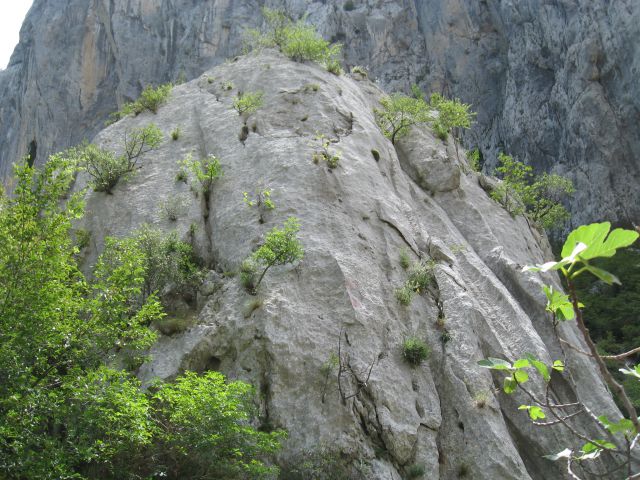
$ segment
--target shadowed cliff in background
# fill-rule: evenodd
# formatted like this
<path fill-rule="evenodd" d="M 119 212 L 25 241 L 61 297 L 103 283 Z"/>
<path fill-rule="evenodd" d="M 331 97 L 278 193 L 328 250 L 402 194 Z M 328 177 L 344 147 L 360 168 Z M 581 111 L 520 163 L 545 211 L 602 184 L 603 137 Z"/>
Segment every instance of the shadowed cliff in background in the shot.
<path fill-rule="evenodd" d="M 415 81 L 427 91 L 439 91 L 472 104 L 478 114 L 476 126 L 466 134 L 466 147 L 480 147 L 490 172 L 501 149 L 539 168 L 571 176 L 579 189 L 570 204 L 574 225 L 597 219 L 640 223 L 640 128 L 640 98 L 637 77 L 640 64 L 640 3 L 634 0 L 524 0 L 520 1 L 446 0 L 291 1 L 92 0 L 35 0 L 22 28 L 18 45 L 7 70 L 0 72 L 0 176 L 7 176 L 15 159 L 36 151 L 38 164 L 52 152 L 91 137 L 102 128 L 104 120 L 125 101 L 136 98 L 144 85 L 191 78 L 241 51 L 242 29 L 261 23 L 260 6 L 284 8 L 294 16 L 307 15 L 325 37 L 345 44 L 345 65 L 364 65 L 386 90 L 406 89 Z"/>

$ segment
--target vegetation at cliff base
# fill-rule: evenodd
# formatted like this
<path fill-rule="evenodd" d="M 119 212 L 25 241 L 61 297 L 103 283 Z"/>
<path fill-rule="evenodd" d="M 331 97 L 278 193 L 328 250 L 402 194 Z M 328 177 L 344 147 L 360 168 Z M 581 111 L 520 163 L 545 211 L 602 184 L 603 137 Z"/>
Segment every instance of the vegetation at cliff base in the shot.
<path fill-rule="evenodd" d="M 176 240 L 144 227 L 131 239 L 106 239 L 106 252 L 99 257 L 91 275 L 86 277 L 77 265 L 77 249 L 71 235 L 72 223 L 83 215 L 83 192 L 69 193 L 69 188 L 77 172 L 76 160 L 56 154 L 40 170 L 22 164 L 15 169 L 16 184 L 11 196 L 0 194 L 0 478 L 44 479 L 237 478 L 267 478 L 278 471 L 264 461 L 278 449 L 283 432 L 261 432 L 252 427 L 254 391 L 243 382 L 228 382 L 216 371 L 201 375 L 187 373 L 172 383 L 158 383 L 144 392 L 132 370 L 143 361 L 156 335 L 149 325 L 165 316 L 157 292 L 166 284 L 191 275 L 190 253 Z"/>

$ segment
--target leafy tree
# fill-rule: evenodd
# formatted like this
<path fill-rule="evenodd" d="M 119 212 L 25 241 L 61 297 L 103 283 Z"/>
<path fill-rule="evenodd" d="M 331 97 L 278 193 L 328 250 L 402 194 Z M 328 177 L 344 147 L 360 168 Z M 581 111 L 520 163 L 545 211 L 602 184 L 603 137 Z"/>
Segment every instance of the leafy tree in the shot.
<path fill-rule="evenodd" d="M 450 132 L 456 128 L 470 128 L 476 113 L 470 112 L 470 105 L 462 103 L 457 99 L 448 99 L 437 93 L 432 93 L 429 105 L 437 112 L 437 116 L 433 120 L 432 127 L 440 139 L 446 140 Z"/>
<path fill-rule="evenodd" d="M 106 192 L 110 194 L 121 178 L 127 179 L 135 170 L 139 168 L 138 163 L 141 156 L 153 150 L 158 148 L 163 138 L 162 133 L 156 125 L 152 124 L 142 128 L 136 128 L 126 132 L 124 136 L 124 154 L 119 156 L 110 151 L 101 148 L 95 145 L 86 143 L 68 150 L 65 155 L 75 158 L 84 168 L 91 177 L 90 185 L 96 191 Z"/>
<path fill-rule="evenodd" d="M 283 265 L 294 262 L 303 258 L 304 252 L 302 246 L 297 237 L 300 226 L 298 219 L 294 217 L 289 217 L 285 222 L 283 228 L 274 227 L 271 231 L 267 233 L 265 240 L 261 247 L 253 253 L 246 267 L 253 264 L 254 272 L 260 266 L 264 267 L 255 284 L 252 290 L 256 291 L 265 275 L 270 268 L 277 265 Z"/>
<path fill-rule="evenodd" d="M 249 114 L 253 113 L 259 109 L 263 104 L 263 92 L 246 92 L 248 93 L 239 94 L 234 100 L 233 104 L 233 108 L 237 111 L 239 115 L 243 115 L 245 113 Z"/>
<path fill-rule="evenodd" d="M 382 108 L 374 110 L 376 121 L 385 136 L 391 140 L 394 145 L 398 139 L 408 134 L 411 126 L 430 123 L 433 119 L 433 113 L 428 103 L 422 98 L 418 98 L 410 97 L 400 93 L 394 93 L 387 97 L 383 97 L 380 101 Z"/>
<path fill-rule="evenodd" d="M 479 361 L 480 366 L 505 373 L 503 389 L 506 394 L 524 393 L 527 403 L 520 406 L 520 410 L 526 411 L 534 425 L 547 426 L 549 422 L 540 422 L 550 416 L 552 424 L 563 425 L 575 438 L 578 444 L 546 457 L 553 461 L 565 461 L 568 474 L 573 478 L 580 479 L 575 465 L 598 458 L 605 451 L 617 462 L 617 466 L 605 474 L 610 479 L 615 472 L 619 472 L 625 479 L 638 478 L 635 464 L 632 460 L 640 433 L 640 424 L 635 406 L 625 389 L 608 370 L 606 361 L 624 362 L 635 355 L 640 349 L 636 348 L 616 355 L 604 355 L 599 352 L 586 326 L 583 313 L 584 306 L 578 298 L 575 283 L 577 278 L 584 273 L 589 273 L 608 285 L 621 284 L 616 276 L 593 264 L 597 259 L 614 257 L 619 249 L 632 245 L 640 236 L 637 231 L 621 229 L 610 231 L 611 225 L 607 222 L 582 226 L 570 233 L 562 249 L 561 260 L 548 262 L 540 265 L 524 267 L 524 271 L 541 272 L 558 271 L 567 283 L 568 295 L 556 290 L 551 286 L 544 286 L 543 290 L 547 298 L 547 309 L 554 327 L 560 322 L 575 320 L 587 350 L 562 337 L 558 329 L 554 328 L 563 348 L 569 348 L 593 359 L 600 373 L 620 402 L 628 417 L 620 420 L 611 420 L 605 416 L 596 416 L 580 401 L 567 403 L 557 396 L 551 385 L 553 375 L 561 375 L 565 368 L 564 362 L 556 359 L 550 366 L 530 355 L 514 361 L 492 358 Z M 621 373 L 637 383 L 640 379 L 640 365 L 620 369 Z M 594 436 L 584 428 L 584 421 L 594 422 L 597 426 L 593 431 L 607 432 L 607 439 Z M 543 382 L 545 395 L 538 395 L 537 390 L 526 385 L 537 375 Z"/>
<path fill-rule="evenodd" d="M 76 161 L 57 154 L 39 170 L 26 165 L 16 166 L 16 187 L 12 196 L 0 195 L 0 478 L 39 479 L 136 479 L 175 475 L 169 478 L 183 478 L 179 472 L 195 472 L 191 478 L 260 478 L 273 471 L 263 460 L 277 449 L 282 433 L 261 433 L 251 427 L 251 387 L 240 382 L 225 383 L 220 373 L 197 377 L 190 373 L 175 385 L 157 384 L 155 394 L 142 391 L 136 378 L 128 371 L 110 368 L 125 356 L 141 356 L 156 338 L 147 325 L 164 315 L 156 296 L 143 293 L 151 263 L 137 241 L 107 240 L 108 253 L 101 256 L 90 279 L 85 278 L 76 263 L 77 248 L 71 239 L 71 223 L 83 215 L 82 192 L 69 194 L 69 187 L 77 171 Z M 198 453 L 197 462 L 185 457 L 188 448 Z M 204 448 L 216 455 L 203 455 Z"/>
<path fill-rule="evenodd" d="M 215 181 L 223 174 L 222 168 L 219 160 L 215 155 L 211 154 L 204 158 L 200 159 L 194 159 L 190 153 L 180 164 L 184 171 L 189 173 L 191 178 L 192 182 L 197 182 L 199 191 L 203 193 L 206 202 L 208 203 L 210 196 L 211 190 Z"/>
<path fill-rule="evenodd" d="M 490 194 L 492 198 L 502 204 L 508 212 L 513 215 L 526 214 L 545 228 L 554 228 L 563 224 L 569 217 L 569 213 L 560 201 L 574 192 L 573 183 L 568 179 L 559 175 L 545 173 L 538 176 L 534 175 L 532 167 L 524 164 L 503 153 L 499 153 L 500 166 L 496 168 L 496 172 L 502 176 L 502 181 Z"/>
<path fill-rule="evenodd" d="M 160 429 L 160 442 L 157 446 L 161 469 L 173 478 L 260 478 L 274 475 L 278 470 L 257 460 L 260 456 L 276 452 L 279 448 L 279 441 L 285 436 L 281 430 L 270 433 L 259 432 L 248 423 L 254 413 L 253 400 L 255 393 L 251 386 L 242 382 L 226 383 L 224 378 L 219 372 L 209 372 L 202 377 L 189 372 L 172 384 L 163 384 L 153 398 L 155 420 Z"/>

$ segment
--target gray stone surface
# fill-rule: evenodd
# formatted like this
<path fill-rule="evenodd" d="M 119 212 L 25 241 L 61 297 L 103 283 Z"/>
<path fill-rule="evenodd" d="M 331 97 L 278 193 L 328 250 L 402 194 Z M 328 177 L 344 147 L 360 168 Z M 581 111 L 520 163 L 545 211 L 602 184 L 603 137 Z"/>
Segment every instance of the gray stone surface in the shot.
<path fill-rule="evenodd" d="M 382 92 L 369 81 L 331 75 L 315 65 L 293 63 L 271 51 L 217 67 L 193 81 L 175 88 L 169 103 L 157 112 L 126 118 L 102 131 L 94 141 L 117 152 L 127 129 L 155 122 L 167 136 L 178 125 L 183 133 L 177 142 L 167 138 L 158 150 L 146 155 L 136 176 L 117 185 L 112 194 L 87 192 L 87 214 L 82 225 L 93 237 L 85 259 L 89 268 L 108 235 L 125 235 L 145 222 L 176 231 L 205 257 L 212 270 L 199 292 L 196 324 L 184 332 L 160 339 L 151 351 L 152 358 L 138 373 L 145 383 L 157 377 L 170 379 L 184 370 L 219 369 L 231 378 L 245 379 L 257 387 L 262 422 L 290 431 L 284 455 L 328 444 L 367 470 L 366 478 L 384 480 L 405 478 L 405 468 L 416 463 L 425 465 L 427 479 L 456 479 L 465 467 L 473 480 L 563 478 L 557 465 L 540 457 L 574 443 L 561 428 L 536 429 L 517 407 L 527 399 L 500 394 L 501 377 L 479 367 L 477 361 L 490 355 L 514 360 L 529 352 L 547 362 L 564 357 L 545 313 L 538 275 L 521 273 L 520 265 L 544 261 L 549 244 L 521 218 L 514 219 L 487 196 L 475 174 L 457 174 L 457 185 L 429 191 L 419 185 L 404 167 L 426 161 L 436 171 L 466 168 L 466 163 L 427 132 L 412 132 L 403 162 L 375 125 L 373 111 Z M 231 273 L 259 244 L 267 231 L 291 216 L 300 218 L 305 257 L 300 263 L 271 269 L 255 297 L 250 296 Z M 582 389 L 576 391 L 567 375 L 556 382 L 563 400 L 577 396 L 599 412 L 615 416 L 615 408 L 592 364 L 568 351 L 566 360 Z M 197 156 L 216 154 L 225 173 L 215 184 L 208 207 L 184 183 L 176 182 L 177 162 L 190 152 Z M 399 263 L 399 251 L 407 247 L 413 260 L 435 258 L 437 286 L 404 307 L 396 302 L 393 291 L 407 279 Z M 371 377 L 357 395 L 342 402 L 334 370 L 326 382 L 322 367 L 339 345 L 353 375 L 343 378 L 344 392 L 351 394 L 372 363 Z M 331 147 L 343 154 L 339 165 L 334 171 L 312 161 L 314 132 L 320 132 L 337 140 Z M 256 211 L 243 204 L 242 192 L 271 187 L 276 208 L 261 225 Z M 432 353 L 423 365 L 411 368 L 402 358 L 402 341 L 413 334 L 427 341 Z M 237 91 L 264 90 L 264 108 L 245 119 L 231 108 Z M 174 223 L 162 219 L 157 206 L 168 197 L 188 194 L 192 200 L 188 211 Z M 563 334 L 579 344 L 572 325 L 562 325 Z M 245 122 L 250 131 L 243 143 L 238 136 Z M 236 88 L 224 92 L 221 83 L 231 81 Z M 82 188 L 88 179 L 81 174 L 75 188 Z M 477 396 L 486 396 L 486 407 L 478 407 Z M 378 162 L 372 157 L 372 148 L 381 154 Z M 304 87 L 317 82 L 318 92 Z"/>
<path fill-rule="evenodd" d="M 343 1 L 273 0 L 264 3 L 274 7 L 286 7 L 295 16 L 307 15 L 327 38 L 345 43 L 345 63 L 365 65 L 386 89 L 406 89 L 415 81 L 429 91 L 440 91 L 470 103 L 478 113 L 477 125 L 466 135 L 467 146 L 480 146 L 487 161 L 486 171 L 492 171 L 498 150 L 504 150 L 542 169 L 569 175 L 577 184 L 578 192 L 570 203 L 574 225 L 599 219 L 640 223 L 640 128 L 640 97 L 638 87 L 640 20 L 640 3 L 636 0 L 471 1 L 467 0 L 354 0 L 352 10 L 345 9 Z M 259 1 L 126 0 L 36 0 L 21 30 L 21 40 L 8 69 L 0 74 L 0 176 L 6 176 L 12 162 L 27 152 L 33 139 L 38 145 L 38 159 L 97 133 L 108 114 L 127 100 L 135 99 L 145 84 L 175 80 L 182 73 L 189 79 L 240 51 L 242 28 L 260 23 Z"/>

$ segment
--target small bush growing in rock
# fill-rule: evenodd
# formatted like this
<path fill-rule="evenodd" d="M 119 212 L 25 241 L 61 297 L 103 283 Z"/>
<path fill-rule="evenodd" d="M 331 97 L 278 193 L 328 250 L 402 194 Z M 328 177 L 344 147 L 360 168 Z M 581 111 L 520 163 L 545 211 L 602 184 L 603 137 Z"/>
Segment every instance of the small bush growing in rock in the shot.
<path fill-rule="evenodd" d="M 158 330 L 158 331 L 164 335 L 169 336 L 182 333 L 195 324 L 195 319 L 190 316 L 174 316 L 166 316 L 153 322 L 153 324 Z"/>
<path fill-rule="evenodd" d="M 229 91 L 234 89 L 235 88 L 233 83 L 229 81 L 225 81 L 227 82 L 222 83 L 222 89 L 226 91 Z"/>
<path fill-rule="evenodd" d="M 415 479 L 422 478 L 426 472 L 425 467 L 424 465 L 420 464 L 414 464 L 407 467 L 406 472 L 408 480 L 409 479 Z"/>
<path fill-rule="evenodd" d="M 147 110 L 156 113 L 161 105 L 163 105 L 168 99 L 173 87 L 171 83 L 159 86 L 154 89 L 151 85 L 146 86 L 137 100 L 133 102 L 126 103 L 120 111 L 112 113 L 110 117 L 111 122 L 116 121 L 129 115 L 137 115 Z"/>
<path fill-rule="evenodd" d="M 353 66 L 351 69 L 351 73 L 353 74 L 357 74 L 361 75 L 366 78 L 367 76 L 368 78 L 368 74 L 364 67 L 360 66 L 356 65 L 358 66 Z"/>
<path fill-rule="evenodd" d="M 257 266 L 255 261 L 252 256 L 243 261 L 240 267 L 240 281 L 242 285 L 247 291 L 252 292 L 255 290 L 255 277 L 257 273 Z"/>
<path fill-rule="evenodd" d="M 438 137 L 442 140 L 446 140 L 452 129 L 457 128 L 470 128 L 476 113 L 470 111 L 470 105 L 462 103 L 457 99 L 448 99 L 437 93 L 431 95 L 429 104 L 432 109 L 438 112 L 433 121 L 432 126 Z"/>
<path fill-rule="evenodd" d="M 180 137 L 181 135 L 181 131 L 180 127 L 176 127 L 171 133 L 171 137 L 173 141 L 177 141 Z"/>
<path fill-rule="evenodd" d="M 214 182 L 223 174 L 221 165 L 219 159 L 210 153 L 207 157 L 200 159 L 194 159 L 192 155 L 188 153 L 187 157 L 180 162 L 181 166 L 187 174 L 198 186 L 198 191 L 202 192 L 206 199 L 208 200 Z"/>
<path fill-rule="evenodd" d="M 119 156 L 110 151 L 101 148 L 95 145 L 85 143 L 79 147 L 67 150 L 67 154 L 76 159 L 87 172 L 91 178 L 90 185 L 96 191 L 111 193 L 113 189 L 121 178 L 126 178 L 138 168 L 138 162 L 141 156 L 157 148 L 162 140 L 162 134 L 156 125 L 151 124 L 143 128 L 136 128 L 125 133 L 124 140 L 124 154 Z"/>
<path fill-rule="evenodd" d="M 401 305 L 407 306 L 410 304 L 413 297 L 414 291 L 406 285 L 396 289 L 394 293 L 397 300 Z"/>
<path fill-rule="evenodd" d="M 344 5 L 344 7 L 343 7 L 345 11 L 351 11 L 355 9 L 355 6 L 353 0 L 347 0 Z"/>
<path fill-rule="evenodd" d="M 403 342 L 402 349 L 403 356 L 406 361 L 412 365 L 416 366 L 418 365 L 428 358 L 429 353 L 429 349 L 424 341 L 416 337 L 410 337 Z"/>
<path fill-rule="evenodd" d="M 399 262 L 401 267 L 405 270 L 409 268 L 410 264 L 410 258 L 408 250 L 406 248 L 402 248 L 399 253 Z"/>
<path fill-rule="evenodd" d="M 413 265 L 409 270 L 406 285 L 414 291 L 419 294 L 423 292 L 434 282 L 435 278 L 434 273 L 435 263 L 432 259 L 428 261 L 422 261 Z"/>
<path fill-rule="evenodd" d="M 295 61 L 312 61 L 321 64 L 329 71 L 339 75 L 342 71 L 339 60 L 342 48 L 340 44 L 331 44 L 322 38 L 317 32 L 314 26 L 307 24 L 302 20 L 295 22 L 282 11 L 274 10 L 264 7 L 262 11 L 265 21 L 265 27 L 262 31 L 253 29 L 245 31 L 245 50 L 256 49 L 267 47 L 277 47 L 284 54 Z"/>
<path fill-rule="evenodd" d="M 266 189 L 257 191 L 254 197 L 250 198 L 248 192 L 243 192 L 243 202 L 250 208 L 256 207 L 259 213 L 259 222 L 264 224 L 264 218 L 267 213 L 277 207 L 271 197 L 272 195 L 272 190 L 268 188 Z"/>
<path fill-rule="evenodd" d="M 297 237 L 300 226 L 298 219 L 294 217 L 289 217 L 285 222 L 283 228 L 274 227 L 271 231 L 267 233 L 265 240 L 260 248 L 251 255 L 250 259 L 256 266 L 256 270 L 260 267 L 264 267 L 257 280 L 253 289 L 255 293 L 265 275 L 270 268 L 277 265 L 283 265 L 294 262 L 303 258 L 304 252 L 301 244 Z"/>
<path fill-rule="evenodd" d="M 234 100 L 233 104 L 233 108 L 237 111 L 239 115 L 245 114 L 245 113 L 249 114 L 253 113 L 259 109 L 263 104 L 263 92 L 257 91 L 259 92 L 239 93 L 238 95 Z"/>
<path fill-rule="evenodd" d="M 429 105 L 423 98 L 413 98 L 400 93 L 394 93 L 387 97 L 383 97 L 380 102 L 382 108 L 374 110 L 376 121 L 383 134 L 395 144 L 397 140 L 408 134 L 410 127 L 415 125 L 426 124 L 433 120 L 433 114 Z"/>
<path fill-rule="evenodd" d="M 312 156 L 313 162 L 317 164 L 321 161 L 326 161 L 328 167 L 331 169 L 337 168 L 341 157 L 341 152 L 339 151 L 332 153 L 329 148 L 332 142 L 328 137 L 320 133 L 316 133 L 315 139 L 318 143 L 320 149 L 314 152 Z"/>
<path fill-rule="evenodd" d="M 478 147 L 466 152 L 469 163 L 470 168 L 475 172 L 481 172 L 481 153 Z"/>
<path fill-rule="evenodd" d="M 569 213 L 561 203 L 563 199 L 572 194 L 575 190 L 571 181 L 559 175 L 546 173 L 537 176 L 533 172 L 532 167 L 516 160 L 502 152 L 499 156 L 500 165 L 495 171 L 503 177 L 502 181 L 491 193 L 491 198 L 503 205 L 506 210 L 513 215 L 526 214 L 533 220 L 545 228 L 553 228 L 561 226 L 569 217 Z"/>
<path fill-rule="evenodd" d="M 160 205 L 160 212 L 162 217 L 174 223 L 180 217 L 186 213 L 188 209 L 188 199 L 183 195 L 175 195 L 177 196 L 172 196 L 164 200 Z"/>

